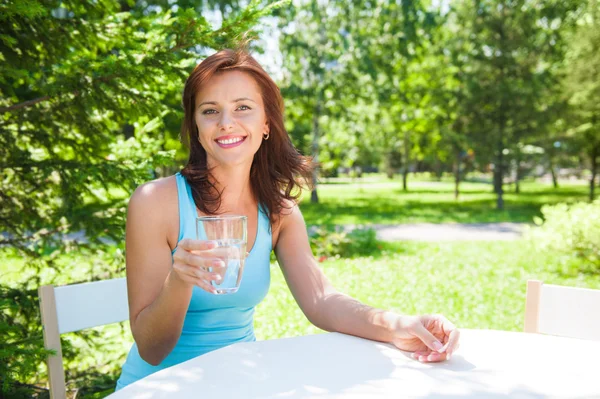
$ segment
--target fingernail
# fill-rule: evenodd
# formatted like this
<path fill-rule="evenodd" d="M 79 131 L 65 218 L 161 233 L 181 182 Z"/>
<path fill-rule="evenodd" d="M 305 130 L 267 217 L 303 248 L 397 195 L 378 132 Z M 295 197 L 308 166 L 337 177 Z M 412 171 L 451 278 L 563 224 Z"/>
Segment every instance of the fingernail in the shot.
<path fill-rule="evenodd" d="M 432 345 L 434 349 L 438 352 L 442 353 L 443 351 L 443 347 L 442 343 L 438 341 L 434 341 Z"/>

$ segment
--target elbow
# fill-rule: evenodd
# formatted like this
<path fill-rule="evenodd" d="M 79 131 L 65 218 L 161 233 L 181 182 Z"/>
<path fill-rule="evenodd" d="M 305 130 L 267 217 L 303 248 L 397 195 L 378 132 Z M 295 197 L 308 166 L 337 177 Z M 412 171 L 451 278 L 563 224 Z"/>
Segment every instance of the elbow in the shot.
<path fill-rule="evenodd" d="M 308 307 L 304 313 L 307 318 L 315 327 L 328 332 L 340 332 L 340 309 L 338 305 L 340 298 L 345 296 L 334 290 L 313 303 L 312 306 Z"/>
<path fill-rule="evenodd" d="M 138 351 L 139 356 L 147 363 L 153 366 L 158 366 L 167 357 L 174 347 L 177 341 L 177 338 L 169 337 L 161 342 L 157 342 L 156 337 L 150 337 L 150 340 L 137 336 L 134 331 L 134 338 Z"/>
<path fill-rule="evenodd" d="M 336 332 L 337 330 L 330 325 L 331 324 L 321 322 L 318 320 L 313 320 L 309 319 L 310 322 L 316 327 L 324 331 L 329 332 Z"/>
<path fill-rule="evenodd" d="M 324 308 L 317 306 L 309 311 L 304 311 L 304 313 L 309 322 L 319 329 L 329 332 L 335 331 L 331 318 L 327 316 Z"/>
<path fill-rule="evenodd" d="M 144 361 L 153 366 L 157 366 L 167 357 L 168 353 L 161 353 L 153 348 L 147 348 L 143 350 L 138 344 L 138 351 L 140 356 Z"/>

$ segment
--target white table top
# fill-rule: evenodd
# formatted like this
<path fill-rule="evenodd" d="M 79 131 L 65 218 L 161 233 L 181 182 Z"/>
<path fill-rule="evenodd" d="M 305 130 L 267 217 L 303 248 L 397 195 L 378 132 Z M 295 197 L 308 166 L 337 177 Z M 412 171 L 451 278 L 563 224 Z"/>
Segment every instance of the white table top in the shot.
<path fill-rule="evenodd" d="M 158 372 L 111 395 L 110 399 L 191 398 L 214 399 L 233 398 L 239 399 L 278 398 L 350 399 L 393 398 L 495 398 L 508 396 L 522 398 L 600 398 L 600 342 L 580 340 L 541 335 L 487 330 L 461 330 L 460 348 L 448 362 L 424 364 L 410 358 L 409 354 L 385 344 L 336 333 L 324 334 L 232 345 Z"/>

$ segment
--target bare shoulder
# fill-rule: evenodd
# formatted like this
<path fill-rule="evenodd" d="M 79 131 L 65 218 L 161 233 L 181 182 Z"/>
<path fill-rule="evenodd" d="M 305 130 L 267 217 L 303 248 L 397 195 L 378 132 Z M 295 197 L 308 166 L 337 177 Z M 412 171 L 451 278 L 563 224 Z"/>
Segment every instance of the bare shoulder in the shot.
<path fill-rule="evenodd" d="M 278 216 L 277 222 L 273 228 L 274 248 L 276 247 L 282 233 L 299 228 L 305 229 L 305 222 L 299 207 L 297 203 L 291 200 L 283 200 L 283 202 L 281 210 Z"/>
<path fill-rule="evenodd" d="M 137 187 L 130 199 L 130 205 L 141 206 L 150 205 L 154 206 L 162 203 L 166 204 L 173 201 L 174 198 L 177 202 L 177 195 L 176 176 L 168 176 L 170 177 L 162 178 L 147 182 Z"/>
<path fill-rule="evenodd" d="M 179 226 L 177 185 L 175 176 L 170 176 L 145 183 L 137 187 L 130 199 L 128 209 L 128 223 L 143 222 L 144 226 L 153 225 L 160 228 L 160 230 L 166 233 L 167 240 L 172 248 L 176 244 Z"/>

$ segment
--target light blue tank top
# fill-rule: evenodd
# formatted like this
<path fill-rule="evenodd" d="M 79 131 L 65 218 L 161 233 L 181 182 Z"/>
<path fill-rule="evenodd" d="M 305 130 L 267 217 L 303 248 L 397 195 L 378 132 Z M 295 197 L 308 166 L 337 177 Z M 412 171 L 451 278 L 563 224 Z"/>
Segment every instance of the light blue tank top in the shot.
<path fill-rule="evenodd" d="M 123 366 L 121 375 L 117 383 L 116 390 L 158 371 L 228 345 L 239 342 L 255 341 L 253 318 L 255 306 L 263 300 L 269 290 L 270 280 L 270 255 L 272 247 L 270 220 L 260 205 L 258 210 L 257 233 L 254 245 L 246 260 L 242 279 L 239 290 L 235 294 L 219 295 L 210 294 L 198 287 L 194 287 L 189 306 L 185 317 L 181 336 L 171 353 L 158 366 L 152 366 L 141 358 L 136 344 L 133 345 Z M 177 172 L 176 177 L 178 192 L 179 214 L 179 233 L 178 242 L 184 238 L 196 238 L 195 218 L 197 214 L 190 187 L 186 180 L 181 174 Z M 251 236 L 254 232 L 249 231 L 247 235 Z"/>

